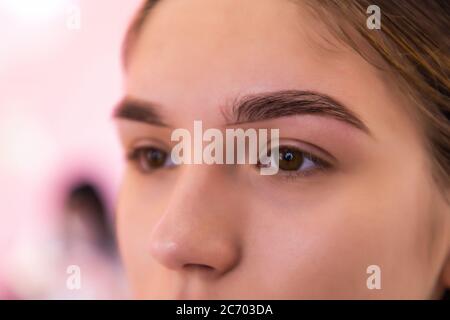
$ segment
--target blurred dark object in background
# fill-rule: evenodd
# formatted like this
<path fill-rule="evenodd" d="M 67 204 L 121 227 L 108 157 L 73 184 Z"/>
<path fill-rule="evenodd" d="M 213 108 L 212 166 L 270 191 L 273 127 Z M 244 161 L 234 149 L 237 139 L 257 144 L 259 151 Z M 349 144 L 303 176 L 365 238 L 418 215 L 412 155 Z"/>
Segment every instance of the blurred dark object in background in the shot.
<path fill-rule="evenodd" d="M 71 246 L 79 240 L 79 235 L 74 228 L 83 228 L 77 232 L 85 235 L 95 248 L 101 253 L 112 258 L 116 258 L 117 254 L 115 237 L 113 231 L 113 224 L 111 220 L 111 214 L 108 213 L 102 196 L 99 189 L 87 181 L 74 186 L 69 192 L 66 202 L 65 232 L 66 238 L 65 240 L 69 250 Z"/>

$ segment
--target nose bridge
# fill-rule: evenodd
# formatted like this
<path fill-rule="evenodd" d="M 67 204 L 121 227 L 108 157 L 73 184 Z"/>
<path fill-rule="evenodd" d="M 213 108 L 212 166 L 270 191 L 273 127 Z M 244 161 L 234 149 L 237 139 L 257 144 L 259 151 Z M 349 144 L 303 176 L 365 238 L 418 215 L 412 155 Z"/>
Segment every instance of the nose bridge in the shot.
<path fill-rule="evenodd" d="M 236 211 L 235 204 L 227 192 L 225 180 L 219 178 L 218 171 L 207 165 L 192 165 L 179 169 L 182 170 L 172 193 L 158 223 L 153 228 L 151 238 L 152 255 L 157 261 L 169 269 L 181 271 L 191 269 L 195 266 L 204 271 L 213 271 L 220 274 L 230 270 L 237 262 L 240 256 L 239 241 L 239 232 L 232 216 Z"/>

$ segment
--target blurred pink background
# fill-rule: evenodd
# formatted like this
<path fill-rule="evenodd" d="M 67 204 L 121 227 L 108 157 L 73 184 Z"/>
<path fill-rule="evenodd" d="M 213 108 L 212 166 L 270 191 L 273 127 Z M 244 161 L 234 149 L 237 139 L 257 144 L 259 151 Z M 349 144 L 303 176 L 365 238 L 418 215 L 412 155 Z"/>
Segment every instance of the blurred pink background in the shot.
<path fill-rule="evenodd" d="M 120 177 L 122 159 L 111 116 L 112 108 L 122 95 L 122 78 L 120 60 L 120 46 L 127 26 L 140 1 L 133 0 L 0 0 L 0 227 L 0 298 L 118 298 L 127 296 L 125 285 L 120 281 L 105 289 L 100 276 L 88 273 L 91 267 L 81 268 L 82 284 L 80 291 L 66 289 L 67 274 L 59 237 L 64 198 L 72 186 L 86 177 L 97 186 L 104 197 L 106 207 L 111 215 Z M 112 272 L 110 277 L 120 279 L 122 272 L 119 263 Z M 77 264 L 77 260 L 69 257 L 67 264 Z"/>

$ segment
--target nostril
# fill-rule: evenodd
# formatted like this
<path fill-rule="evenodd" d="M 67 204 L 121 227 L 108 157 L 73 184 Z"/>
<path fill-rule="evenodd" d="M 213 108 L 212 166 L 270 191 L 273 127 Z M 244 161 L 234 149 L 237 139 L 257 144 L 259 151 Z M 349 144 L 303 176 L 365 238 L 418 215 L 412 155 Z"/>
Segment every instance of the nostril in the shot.
<path fill-rule="evenodd" d="M 211 272 L 215 270 L 216 269 L 208 265 L 200 264 L 196 264 L 188 263 L 183 266 L 185 270 L 200 271 Z"/>

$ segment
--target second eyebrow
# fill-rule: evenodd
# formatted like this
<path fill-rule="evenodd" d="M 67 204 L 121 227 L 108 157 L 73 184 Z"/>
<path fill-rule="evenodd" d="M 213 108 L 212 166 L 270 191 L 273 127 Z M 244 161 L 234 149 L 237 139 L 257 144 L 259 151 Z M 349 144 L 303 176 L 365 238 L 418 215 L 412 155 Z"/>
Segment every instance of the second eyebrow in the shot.
<path fill-rule="evenodd" d="M 157 110 L 159 106 L 157 106 L 152 103 L 132 98 L 126 97 L 117 105 L 113 112 L 113 116 L 116 118 L 128 119 L 129 120 L 141 122 L 153 125 L 164 127 L 169 127 L 162 119 Z"/>

